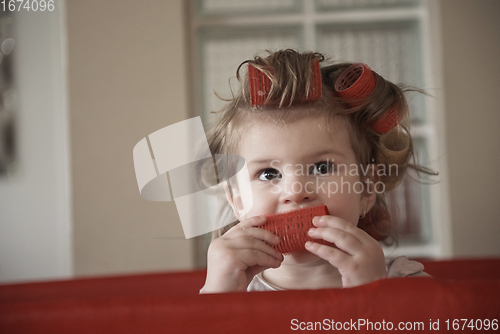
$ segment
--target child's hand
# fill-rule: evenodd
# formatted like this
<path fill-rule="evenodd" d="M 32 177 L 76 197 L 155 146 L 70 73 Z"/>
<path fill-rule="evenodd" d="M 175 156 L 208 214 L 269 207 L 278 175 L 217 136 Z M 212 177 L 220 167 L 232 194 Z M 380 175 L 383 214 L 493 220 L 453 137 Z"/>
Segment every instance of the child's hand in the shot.
<path fill-rule="evenodd" d="M 360 229 L 356 226 L 340 218 L 331 216 L 324 216 L 319 219 L 317 218 L 312 222 L 318 228 L 311 228 L 309 234 L 312 238 L 325 240 L 334 243 L 337 248 L 327 246 L 312 242 L 306 242 L 306 249 L 329 262 L 338 269 L 342 277 L 343 287 L 352 287 L 372 282 L 386 277 L 386 271 L 384 253 L 379 243 L 364 231 Z"/>
<path fill-rule="evenodd" d="M 211 244 L 208 251 L 208 259 L 207 278 L 202 293 L 213 293 L 235 291 L 246 291 L 247 287 L 255 275 L 268 268 L 278 268 L 281 264 L 284 258 L 282 254 L 269 245 L 276 245 L 280 242 L 279 237 L 269 231 L 255 227 L 263 224 L 267 221 L 265 217 L 252 217 L 241 222 L 232 228 L 222 236 L 214 240 Z"/>

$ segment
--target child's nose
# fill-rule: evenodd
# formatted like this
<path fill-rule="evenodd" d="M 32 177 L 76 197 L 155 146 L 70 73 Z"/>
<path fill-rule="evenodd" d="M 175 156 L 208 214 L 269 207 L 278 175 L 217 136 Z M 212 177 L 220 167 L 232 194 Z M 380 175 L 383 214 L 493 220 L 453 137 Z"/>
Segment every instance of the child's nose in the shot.
<path fill-rule="evenodd" d="M 282 190 L 283 197 L 282 198 L 285 203 L 300 203 L 314 200 L 316 196 L 313 185 L 310 178 L 303 176 L 287 176 L 283 185 L 285 187 Z"/>

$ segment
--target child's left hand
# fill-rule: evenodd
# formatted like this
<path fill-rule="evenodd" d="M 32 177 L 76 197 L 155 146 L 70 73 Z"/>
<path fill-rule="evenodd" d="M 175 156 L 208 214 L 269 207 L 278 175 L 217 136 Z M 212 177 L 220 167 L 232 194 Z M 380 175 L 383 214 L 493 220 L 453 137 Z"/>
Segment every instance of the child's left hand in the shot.
<path fill-rule="evenodd" d="M 306 242 L 306 249 L 312 253 L 322 258 L 330 263 L 337 268 L 342 276 L 343 287 L 352 287 L 372 282 L 387 277 L 384 254 L 382 248 L 378 242 L 363 230 L 341 218 L 330 216 L 323 216 L 315 219 L 312 223 L 318 228 L 311 228 L 309 231 L 309 236 L 315 239 L 322 239 L 335 244 L 337 248 L 319 244 L 314 242 Z"/>

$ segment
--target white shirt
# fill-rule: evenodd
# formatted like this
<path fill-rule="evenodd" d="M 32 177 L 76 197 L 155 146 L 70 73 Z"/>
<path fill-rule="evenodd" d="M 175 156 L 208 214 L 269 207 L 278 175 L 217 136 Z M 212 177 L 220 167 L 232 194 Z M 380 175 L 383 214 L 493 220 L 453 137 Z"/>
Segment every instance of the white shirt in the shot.
<path fill-rule="evenodd" d="M 409 260 L 406 256 L 401 256 L 394 259 L 386 259 L 387 278 L 401 277 L 416 276 L 431 276 L 423 272 L 424 267 L 420 262 Z M 262 272 L 254 276 L 246 291 L 273 291 L 286 290 L 286 289 L 279 287 L 268 282 L 263 278 L 263 274 Z"/>

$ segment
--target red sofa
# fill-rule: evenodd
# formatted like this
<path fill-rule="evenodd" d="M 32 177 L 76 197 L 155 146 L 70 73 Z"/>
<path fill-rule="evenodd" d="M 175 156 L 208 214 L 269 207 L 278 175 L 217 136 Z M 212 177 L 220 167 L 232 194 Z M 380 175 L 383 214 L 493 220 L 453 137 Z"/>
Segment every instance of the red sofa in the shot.
<path fill-rule="evenodd" d="M 204 283 L 205 271 L 94 278 L 0 286 L 0 333 L 189 333 L 278 333 L 316 330 L 350 332 L 386 331 L 404 328 L 436 333 L 443 332 L 476 332 L 489 326 L 491 332 L 498 332 L 500 316 L 500 259 L 482 259 L 478 260 L 423 261 L 427 272 L 435 278 L 406 278 L 388 279 L 355 288 L 243 293 L 232 293 L 213 295 L 199 295 L 198 291 Z"/>

